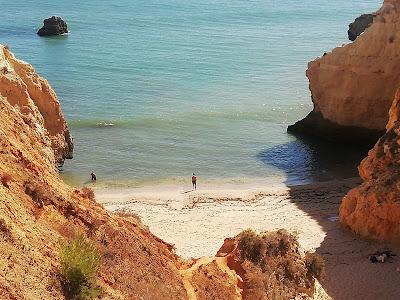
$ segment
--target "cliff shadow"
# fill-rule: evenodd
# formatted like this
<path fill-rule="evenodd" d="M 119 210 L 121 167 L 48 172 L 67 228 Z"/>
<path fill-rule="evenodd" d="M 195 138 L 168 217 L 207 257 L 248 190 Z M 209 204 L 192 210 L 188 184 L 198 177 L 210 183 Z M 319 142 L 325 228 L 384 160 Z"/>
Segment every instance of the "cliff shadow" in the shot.
<path fill-rule="evenodd" d="M 287 143 L 278 145 L 260 152 L 256 157 L 266 165 L 275 167 L 286 174 L 285 184 L 289 186 L 340 179 L 358 177 L 357 166 L 367 154 L 370 147 L 366 146 L 358 146 L 333 143 L 312 138 L 299 138 Z"/>
<path fill-rule="evenodd" d="M 368 256 L 376 251 L 388 247 L 388 245 L 370 241 L 362 240 L 341 226 L 338 219 L 339 207 L 342 199 L 350 189 L 358 185 L 361 181 L 358 176 L 357 166 L 367 154 L 369 147 L 365 146 L 359 147 L 331 143 L 308 138 L 299 138 L 294 141 L 267 149 L 258 154 L 257 158 L 265 164 L 276 168 L 284 172 L 287 178 L 285 182 L 289 191 L 289 200 L 318 223 L 325 235 L 324 239 L 321 244 L 316 250 L 324 259 L 326 264 L 326 276 L 322 284 L 326 292 L 334 299 L 398 299 L 398 292 L 395 287 L 400 285 L 400 277 L 394 264 L 389 263 L 379 264 L 373 264 L 368 260 Z M 391 250 L 400 255 L 399 251 L 391 246 Z M 397 258 L 392 262 L 397 262 Z"/>

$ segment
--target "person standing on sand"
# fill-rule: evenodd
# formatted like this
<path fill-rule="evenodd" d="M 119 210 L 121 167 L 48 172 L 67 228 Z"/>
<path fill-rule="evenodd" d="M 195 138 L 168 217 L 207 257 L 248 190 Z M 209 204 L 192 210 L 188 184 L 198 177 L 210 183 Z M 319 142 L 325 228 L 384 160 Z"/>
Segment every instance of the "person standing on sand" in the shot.
<path fill-rule="evenodd" d="M 192 182 L 193 190 L 196 190 L 197 188 L 197 176 L 196 178 L 195 173 L 193 173 L 192 178 Z"/>

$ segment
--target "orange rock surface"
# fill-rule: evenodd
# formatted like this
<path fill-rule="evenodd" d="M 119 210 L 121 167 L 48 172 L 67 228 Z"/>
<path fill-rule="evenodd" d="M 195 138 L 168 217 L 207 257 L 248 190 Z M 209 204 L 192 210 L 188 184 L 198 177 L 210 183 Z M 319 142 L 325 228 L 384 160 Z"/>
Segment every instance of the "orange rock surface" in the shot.
<path fill-rule="evenodd" d="M 359 167 L 359 172 L 364 182 L 361 186 L 353 189 L 344 198 L 340 207 L 340 221 L 356 233 L 365 237 L 389 241 L 400 242 L 400 90 L 398 90 L 395 97 L 389 113 L 389 119 L 386 133 L 381 137 L 365 159 L 361 163 Z"/>
<path fill-rule="evenodd" d="M 44 140 L 48 141 L 48 146 L 52 147 L 54 152 L 54 157 L 57 163 L 61 164 L 67 158 L 72 158 L 73 146 L 72 139 L 66 123 L 62 114 L 58 100 L 54 91 L 46 80 L 37 74 L 32 66 L 23 61 L 16 59 L 7 47 L 0 45 L 0 96 L 5 97 L 10 104 L 18 108 L 24 119 L 25 123 L 31 123 L 37 132 L 41 133 Z"/>
<path fill-rule="evenodd" d="M 388 119 L 388 113 L 396 90 L 400 85 L 400 33 L 398 29 L 400 25 L 400 0 L 385 0 L 381 9 L 377 12 L 372 25 L 352 43 L 335 48 L 329 53 L 309 63 L 306 73 L 310 83 L 310 89 L 314 106 L 313 111 L 303 120 L 290 127 L 289 130 L 311 134 L 336 140 L 347 140 L 353 142 L 360 140 L 369 140 L 375 142 L 383 132 Z"/>

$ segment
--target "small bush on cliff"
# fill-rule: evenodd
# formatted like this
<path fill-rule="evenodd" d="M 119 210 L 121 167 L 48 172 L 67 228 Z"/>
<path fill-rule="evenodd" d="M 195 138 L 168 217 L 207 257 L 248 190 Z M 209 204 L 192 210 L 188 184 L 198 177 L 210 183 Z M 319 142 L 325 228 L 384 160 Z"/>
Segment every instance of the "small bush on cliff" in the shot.
<path fill-rule="evenodd" d="M 149 230 L 149 227 L 143 223 L 140 217 L 137 213 L 134 213 L 128 209 L 122 208 L 124 209 L 119 209 L 114 212 L 116 215 L 129 219 L 133 220 L 139 227 L 145 230 Z"/>
<path fill-rule="evenodd" d="M 325 264 L 323 259 L 319 254 L 315 253 L 307 252 L 305 255 L 305 262 L 307 270 L 309 275 L 313 276 L 319 280 L 323 279 L 325 275 Z"/>
<path fill-rule="evenodd" d="M 244 300 L 263 299 L 292 299 L 301 294 L 305 293 L 311 296 L 313 291 L 314 280 L 313 276 L 320 274 L 319 269 L 320 264 L 318 259 L 310 256 L 310 262 L 307 263 L 306 258 L 300 253 L 298 241 L 296 236 L 291 234 L 285 230 L 282 229 L 275 232 L 266 232 L 258 234 L 251 230 L 246 230 L 237 236 L 237 247 L 241 265 L 245 272 L 244 285 Z"/>
<path fill-rule="evenodd" d="M 92 200 L 90 201 L 95 201 L 95 194 L 93 190 L 92 189 L 87 187 L 83 187 L 82 190 L 81 190 L 85 198 Z"/>
<path fill-rule="evenodd" d="M 97 297 L 101 292 L 100 288 L 95 286 L 96 273 L 100 264 L 100 256 L 96 248 L 91 241 L 90 241 L 81 234 L 77 234 L 71 241 L 61 244 L 60 251 L 61 267 L 62 283 L 65 296 L 69 299 L 91 299 Z"/>
<path fill-rule="evenodd" d="M 238 246 L 240 250 L 242 260 L 248 260 L 255 264 L 259 263 L 261 259 L 261 253 L 263 246 L 263 241 L 261 237 L 256 233 L 252 230 L 248 229 L 248 230 L 243 231 L 239 236 Z"/>

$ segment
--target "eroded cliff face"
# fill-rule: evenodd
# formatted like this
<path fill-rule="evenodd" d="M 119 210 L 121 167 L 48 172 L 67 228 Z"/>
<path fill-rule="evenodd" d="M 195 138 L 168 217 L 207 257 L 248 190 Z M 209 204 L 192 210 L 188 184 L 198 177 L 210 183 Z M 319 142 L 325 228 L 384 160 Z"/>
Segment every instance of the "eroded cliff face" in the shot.
<path fill-rule="evenodd" d="M 352 43 L 336 48 L 331 52 L 309 63 L 306 73 L 310 83 L 310 88 L 314 109 L 306 118 L 289 127 L 288 131 L 313 135 L 333 140 L 344 140 L 352 143 L 367 142 L 374 142 L 383 134 L 388 118 L 388 112 L 396 90 L 400 85 L 400 33 L 398 29 L 400 25 L 400 0 L 385 0 L 382 8 L 376 13 L 372 25 Z"/>
<path fill-rule="evenodd" d="M 0 96 L 6 97 L 8 102 L 19 110 L 26 123 L 31 123 L 37 132 L 43 132 L 42 136 L 49 141 L 48 145 L 53 149 L 54 155 L 55 163 L 62 164 L 65 158 L 72 158 L 73 150 L 73 142 L 66 122 L 64 118 L 56 95 L 54 91 L 46 80 L 37 74 L 32 66 L 18 59 L 11 53 L 7 47 L 0 45 Z"/>
<path fill-rule="evenodd" d="M 396 242 L 400 242 L 400 90 L 398 90 L 395 97 L 389 113 L 389 120 L 386 128 L 387 132 L 381 137 L 365 159 L 360 163 L 359 170 L 360 175 L 364 181 L 362 185 L 350 191 L 343 200 L 340 209 L 340 221 L 356 233 L 365 237 Z"/>
<path fill-rule="evenodd" d="M 180 260 L 173 252 L 172 247 L 151 234 L 133 217 L 128 218 L 109 213 L 84 193 L 63 183 L 54 167 L 54 154 L 50 147 L 46 132 L 39 130 L 37 124 L 26 119 L 25 114 L 20 113 L 19 106 L 11 105 L 5 97 L 0 97 L 0 230 L 0 299 L 64 299 L 59 277 L 59 268 L 60 260 L 59 253 L 60 241 L 68 240 L 75 232 L 81 232 L 94 241 L 102 256 L 102 261 L 98 275 L 98 281 L 104 290 L 103 299 L 155 299 L 188 299 L 179 271 Z"/>

